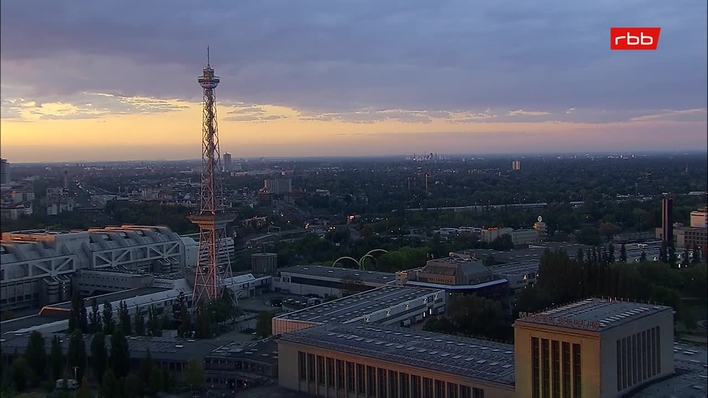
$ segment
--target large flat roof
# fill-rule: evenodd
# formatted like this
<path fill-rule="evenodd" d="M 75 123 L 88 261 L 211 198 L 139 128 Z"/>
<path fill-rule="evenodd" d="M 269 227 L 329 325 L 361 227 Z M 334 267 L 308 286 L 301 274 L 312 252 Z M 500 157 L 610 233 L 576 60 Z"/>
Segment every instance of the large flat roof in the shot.
<path fill-rule="evenodd" d="M 395 274 L 382 272 L 370 271 L 348 268 L 314 265 L 302 265 L 278 269 L 280 273 L 284 273 L 297 274 L 303 276 L 338 279 L 349 278 L 360 279 L 362 282 L 382 285 L 395 281 Z"/>
<path fill-rule="evenodd" d="M 91 305 L 91 301 L 95 298 L 98 304 L 102 304 L 106 301 L 113 302 L 125 300 L 140 296 L 143 296 L 166 291 L 171 289 L 156 287 L 144 287 L 142 288 L 138 288 L 120 291 L 84 298 L 84 302 L 87 307 Z M 60 303 L 47 305 L 46 307 L 50 307 L 71 310 L 71 301 L 70 301 Z"/>
<path fill-rule="evenodd" d="M 620 301 L 613 299 L 591 298 L 534 314 L 529 314 L 517 320 L 517 324 L 532 324 L 551 325 L 577 329 L 581 329 L 597 331 L 605 330 L 625 324 L 643 317 L 666 311 L 672 311 L 671 307 L 652 304 L 626 301 Z"/>
<path fill-rule="evenodd" d="M 504 276 L 513 275 L 525 275 L 531 273 L 537 273 L 539 269 L 540 265 L 540 261 L 536 260 L 528 260 L 519 262 L 507 263 L 499 265 L 496 265 L 489 267 L 492 272 L 498 275 L 506 275 Z"/>
<path fill-rule="evenodd" d="M 278 359 L 277 342 L 273 339 L 269 339 L 250 343 L 244 346 L 235 341 L 220 347 L 210 353 L 205 357 L 217 359 L 221 357 L 226 357 L 236 359 L 240 359 L 272 365 L 278 365 Z"/>
<path fill-rule="evenodd" d="M 462 337 L 454 336 L 390 326 L 340 325 L 326 325 L 301 330 L 283 335 L 280 341 L 306 345 L 375 359 L 414 366 L 428 370 L 437 370 L 471 378 L 509 385 L 514 384 L 514 345 Z"/>
<path fill-rule="evenodd" d="M 437 292 L 438 290 L 416 287 L 391 285 L 377 288 L 318 305 L 306 308 L 301 310 L 280 315 L 276 318 L 317 323 L 343 323 L 382 310 L 386 309 L 411 300 L 422 299 Z"/>
<path fill-rule="evenodd" d="M 225 342 L 214 339 L 198 340 L 164 337 L 127 336 L 131 358 L 144 358 L 150 351 L 152 358 L 159 359 L 186 361 L 192 359 L 196 359 L 200 361 L 207 355 L 223 344 Z M 26 348 L 30 333 L 19 333 L 17 334 L 4 334 L 0 340 L 3 350 L 10 352 L 15 349 L 21 352 Z M 69 339 L 67 335 L 61 335 L 62 350 L 66 353 L 68 349 Z M 90 347 L 93 336 L 88 334 L 84 336 L 86 347 Z M 51 336 L 44 336 L 47 342 L 46 347 L 48 354 L 51 347 Z M 106 335 L 106 345 L 109 352 L 111 345 L 111 337 Z"/>

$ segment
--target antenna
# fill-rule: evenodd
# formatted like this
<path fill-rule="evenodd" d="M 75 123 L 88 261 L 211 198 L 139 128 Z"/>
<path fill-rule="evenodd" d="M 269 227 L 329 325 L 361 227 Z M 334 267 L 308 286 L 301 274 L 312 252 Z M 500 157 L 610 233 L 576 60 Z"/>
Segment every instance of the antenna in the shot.
<path fill-rule="evenodd" d="M 207 48 L 207 66 L 210 66 L 210 49 L 208 45 Z"/>

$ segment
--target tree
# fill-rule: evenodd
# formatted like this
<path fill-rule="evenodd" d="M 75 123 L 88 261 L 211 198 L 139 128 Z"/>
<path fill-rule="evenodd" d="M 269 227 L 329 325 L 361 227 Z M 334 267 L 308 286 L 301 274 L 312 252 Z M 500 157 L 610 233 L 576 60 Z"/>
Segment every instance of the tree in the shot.
<path fill-rule="evenodd" d="M 694 244 L 692 252 L 693 256 L 693 264 L 699 264 L 701 261 L 701 252 L 697 244 Z"/>
<path fill-rule="evenodd" d="M 675 249 L 673 245 L 669 245 L 667 250 L 668 262 L 671 268 L 675 268 L 676 266 L 676 256 Z"/>
<path fill-rule="evenodd" d="M 122 330 L 125 335 L 127 336 L 131 334 L 131 319 L 129 311 L 127 305 L 124 301 L 120 301 L 118 309 L 118 316 L 119 326 Z"/>
<path fill-rule="evenodd" d="M 92 333 L 95 333 L 102 330 L 101 318 L 101 314 L 99 310 L 99 306 L 96 298 L 92 298 L 91 303 L 91 313 L 89 319 L 90 329 Z"/>
<path fill-rule="evenodd" d="M 142 391 L 148 392 L 150 388 L 150 381 L 152 369 L 154 365 L 149 348 L 145 355 L 146 356 L 141 363 L 141 366 L 139 374 L 139 379 L 142 387 Z"/>
<path fill-rule="evenodd" d="M 173 387 L 173 380 L 171 375 L 167 369 L 163 369 L 161 372 L 161 386 L 162 386 L 161 390 L 167 393 L 171 392 Z"/>
<path fill-rule="evenodd" d="M 647 260 L 646 254 L 643 250 L 640 256 L 640 262 L 646 262 Z"/>
<path fill-rule="evenodd" d="M 124 393 L 123 398 L 137 398 L 140 396 L 141 386 L 139 378 L 135 375 L 131 374 L 125 378 L 124 385 Z"/>
<path fill-rule="evenodd" d="M 94 394 L 93 390 L 89 387 L 88 381 L 86 377 L 85 376 L 82 380 L 81 386 L 77 392 L 75 396 L 77 398 L 94 398 Z"/>
<path fill-rule="evenodd" d="M 103 306 L 103 333 L 106 335 L 112 335 L 115 329 L 115 321 L 113 318 L 113 311 L 112 304 L 108 301 L 104 301 Z"/>
<path fill-rule="evenodd" d="M 29 367 L 27 361 L 24 357 L 18 356 L 13 360 L 11 369 L 12 373 L 12 380 L 14 384 L 15 389 L 19 392 L 24 391 L 29 385 L 31 381 L 32 377 L 31 373 L 32 371 Z"/>
<path fill-rule="evenodd" d="M 37 331 L 33 331 L 30 335 L 26 348 L 24 356 L 29 367 L 37 378 L 43 380 L 45 373 L 47 358 L 46 353 L 45 340 L 41 333 Z"/>
<path fill-rule="evenodd" d="M 144 316 L 141 311 L 140 307 L 136 305 L 135 307 L 134 324 L 135 334 L 138 336 L 144 336 L 145 334 L 145 320 Z"/>
<path fill-rule="evenodd" d="M 149 390 L 150 395 L 155 395 L 162 390 L 162 374 L 159 367 L 153 364 L 150 374 L 149 387 L 148 392 Z"/>
<path fill-rule="evenodd" d="M 615 249 L 614 244 L 610 243 L 608 248 L 607 259 L 607 263 L 614 263 L 615 261 Z"/>
<path fill-rule="evenodd" d="M 130 354 L 128 342 L 122 329 L 118 328 L 111 337 L 110 360 L 110 366 L 117 379 L 118 378 L 123 378 L 130 372 Z"/>
<path fill-rule="evenodd" d="M 88 321 L 86 307 L 83 299 L 80 293 L 77 289 L 72 296 L 70 313 L 69 318 L 69 327 L 68 332 L 72 334 L 74 330 L 78 328 L 84 333 L 88 333 Z"/>
<path fill-rule="evenodd" d="M 350 274 L 343 277 L 341 281 L 342 283 L 342 289 L 341 289 L 343 297 L 358 293 L 368 288 L 364 284 L 362 280 L 358 275 L 354 274 L 355 275 Z"/>
<path fill-rule="evenodd" d="M 686 246 L 682 261 L 681 260 L 681 264 L 684 266 L 688 266 L 689 265 L 689 261 L 690 253 L 688 246 Z"/>
<path fill-rule="evenodd" d="M 584 253 L 582 249 L 583 248 L 579 248 L 576 255 L 576 260 L 579 262 L 583 262 L 584 260 Z"/>
<path fill-rule="evenodd" d="M 186 370 L 184 378 L 186 384 L 190 385 L 190 390 L 197 390 L 201 388 L 204 382 L 204 373 L 201 365 L 198 361 L 193 359 L 188 362 L 187 370 Z"/>
<path fill-rule="evenodd" d="M 604 235 L 607 239 L 609 241 L 611 240 L 613 236 L 618 234 L 621 230 L 620 227 L 612 223 L 608 222 L 601 222 L 599 228 L 598 228 L 601 235 Z"/>
<path fill-rule="evenodd" d="M 61 341 L 58 335 L 53 335 L 52 341 L 50 357 L 52 380 L 57 380 L 63 377 L 63 371 L 65 358 L 62 350 L 62 346 Z"/>
<path fill-rule="evenodd" d="M 161 321 L 158 315 L 154 305 L 150 305 L 148 308 L 148 317 L 147 324 L 148 334 L 151 336 L 156 336 L 158 337 L 162 335 Z"/>
<path fill-rule="evenodd" d="M 259 313 L 256 322 L 256 332 L 259 337 L 264 338 L 270 336 L 272 332 L 272 318 L 273 318 L 272 314 L 266 311 L 264 311 Z"/>
<path fill-rule="evenodd" d="M 625 263 L 627 263 L 627 256 L 626 247 L 624 243 L 622 243 L 620 250 L 620 254 L 619 258 L 620 262 Z"/>
<path fill-rule="evenodd" d="M 114 373 L 110 368 L 105 373 L 101 387 L 101 394 L 102 398 L 120 398 L 122 395 L 122 393 L 119 382 Z"/>
<path fill-rule="evenodd" d="M 179 337 L 187 337 L 190 333 L 192 329 L 191 322 L 186 302 L 183 301 L 180 308 L 180 324 L 178 328 L 178 333 Z"/>
<path fill-rule="evenodd" d="M 213 334 L 212 331 L 212 325 L 209 308 L 204 302 L 200 302 L 197 307 L 196 311 L 196 315 L 194 325 L 194 336 L 197 338 L 211 338 Z"/>
<path fill-rule="evenodd" d="M 83 334 L 79 328 L 70 335 L 67 357 L 67 361 L 70 371 L 76 371 L 70 375 L 77 380 L 82 380 L 84 376 L 87 362 L 87 354 Z"/>
<path fill-rule="evenodd" d="M 97 380 L 101 383 L 108 366 L 108 354 L 105 340 L 106 338 L 104 334 L 99 331 L 93 335 L 90 350 L 91 348 L 91 362 L 94 374 Z"/>

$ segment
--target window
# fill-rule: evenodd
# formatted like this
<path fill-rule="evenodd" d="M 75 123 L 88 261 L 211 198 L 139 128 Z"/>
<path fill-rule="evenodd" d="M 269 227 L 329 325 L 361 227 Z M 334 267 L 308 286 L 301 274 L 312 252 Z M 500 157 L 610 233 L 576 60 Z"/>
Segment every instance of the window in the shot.
<path fill-rule="evenodd" d="M 386 369 L 378 368 L 379 391 L 378 394 L 379 397 L 386 397 L 387 395 L 387 388 L 386 390 L 387 382 L 387 371 Z"/>
<path fill-rule="evenodd" d="M 445 398 L 445 381 L 435 380 L 435 398 Z"/>
<path fill-rule="evenodd" d="M 423 378 L 423 398 L 433 398 L 433 383 L 432 379 L 428 378 Z"/>
<path fill-rule="evenodd" d="M 309 382 L 315 382 L 315 375 L 316 377 L 315 368 L 315 355 L 313 354 L 307 354 L 307 366 L 308 378 Z"/>
<path fill-rule="evenodd" d="M 336 360 L 337 376 L 336 385 L 337 389 L 344 389 L 345 371 L 344 366 L 344 362 L 340 360 Z"/>
<path fill-rule="evenodd" d="M 549 339 L 541 339 L 541 354 L 542 386 L 542 398 L 550 398 L 550 380 L 549 347 Z"/>
<path fill-rule="evenodd" d="M 419 376 L 411 375 L 411 398 L 422 398 L 421 377 Z"/>
<path fill-rule="evenodd" d="M 393 371 L 389 371 L 388 375 L 389 383 L 389 398 L 397 398 L 399 397 L 398 392 L 399 383 L 398 376 L 398 372 Z"/>
<path fill-rule="evenodd" d="M 326 372 L 325 365 L 325 358 L 322 356 L 317 355 L 317 380 L 318 384 L 324 385 L 325 383 L 325 376 Z"/>
<path fill-rule="evenodd" d="M 484 389 L 478 388 L 473 388 L 473 398 L 484 398 Z"/>
<path fill-rule="evenodd" d="M 400 396 L 403 398 L 409 398 L 410 394 L 409 375 L 405 373 L 399 373 L 400 383 Z"/>
<path fill-rule="evenodd" d="M 330 387 L 334 388 L 335 386 L 335 368 L 334 359 L 332 358 L 328 358 L 326 359 L 327 367 L 327 386 Z"/>
<path fill-rule="evenodd" d="M 638 352 L 637 335 L 633 334 L 631 337 L 632 355 L 631 357 L 632 361 L 632 385 L 637 385 L 638 361 Z"/>
<path fill-rule="evenodd" d="M 376 368 L 369 366 L 366 367 L 367 371 L 367 395 L 372 396 L 376 396 Z"/>
<path fill-rule="evenodd" d="M 299 364 L 299 378 L 301 381 L 305 381 L 307 373 L 306 368 L 307 365 L 306 360 L 306 354 L 302 352 L 298 352 Z"/>
<path fill-rule="evenodd" d="M 655 365 L 656 367 L 655 374 L 660 374 L 661 372 L 661 342 L 660 327 L 656 326 L 658 327 L 654 327 L 656 336 L 655 343 Z"/>
<path fill-rule="evenodd" d="M 346 362 L 347 372 L 347 390 L 350 392 L 355 392 L 356 379 L 355 376 L 355 364 L 351 362 Z"/>
<path fill-rule="evenodd" d="M 573 388 L 573 398 L 581 398 L 582 385 L 581 362 L 581 348 L 580 344 L 572 344 L 573 356 Z"/>
<path fill-rule="evenodd" d="M 472 398 L 472 388 L 469 386 L 460 385 L 460 398 Z"/>
<path fill-rule="evenodd" d="M 458 385 L 453 383 L 447 383 L 447 393 L 448 398 L 459 398 L 458 395 Z"/>
<path fill-rule="evenodd" d="M 366 392 L 365 375 L 365 366 L 361 364 L 356 364 L 357 388 L 357 393 L 360 394 L 365 394 Z"/>
<path fill-rule="evenodd" d="M 621 348 L 621 340 L 617 340 L 616 345 L 616 362 L 615 360 L 616 368 L 616 388 L 618 392 L 622 390 L 622 377 Z"/>
<path fill-rule="evenodd" d="M 563 398 L 571 398 L 571 370 L 570 347 L 570 343 L 566 342 L 562 342 L 562 349 L 563 373 L 562 377 L 563 381 Z"/>
<path fill-rule="evenodd" d="M 551 343 L 552 384 L 553 398 L 560 397 L 560 356 L 559 341 L 553 340 Z"/>
<path fill-rule="evenodd" d="M 539 398 L 540 380 L 540 370 L 539 343 L 539 339 L 533 336 L 532 341 L 532 398 Z"/>

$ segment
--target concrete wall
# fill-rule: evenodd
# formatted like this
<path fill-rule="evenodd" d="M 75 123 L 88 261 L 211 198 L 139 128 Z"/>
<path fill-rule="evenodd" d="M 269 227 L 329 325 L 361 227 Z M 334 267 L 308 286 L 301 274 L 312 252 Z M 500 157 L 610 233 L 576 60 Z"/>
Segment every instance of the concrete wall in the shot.
<path fill-rule="evenodd" d="M 516 387 L 519 392 L 527 391 L 529 397 L 532 390 L 532 337 L 571 343 L 571 349 L 573 344 L 581 344 L 581 360 L 582 398 L 617 397 L 657 379 L 674 373 L 673 340 L 673 315 L 670 309 L 657 314 L 650 315 L 600 333 L 591 331 L 568 329 L 556 326 L 537 325 L 537 327 L 516 323 L 515 328 L 515 351 Z M 660 327 L 660 341 L 661 373 L 620 391 L 617 390 L 617 361 L 616 342 L 621 339 L 649 329 L 656 326 Z M 561 373 L 563 364 L 561 350 Z M 573 381 L 571 371 L 571 387 Z M 520 393 L 519 397 L 527 396 Z"/>
<path fill-rule="evenodd" d="M 672 310 L 667 310 L 661 313 L 650 315 L 636 320 L 620 327 L 612 328 L 602 334 L 601 341 L 602 379 L 602 397 L 618 397 L 660 378 L 674 373 L 673 332 L 673 317 Z M 659 326 L 661 372 L 656 375 L 625 389 L 617 390 L 617 341 L 647 330 Z"/>
<path fill-rule="evenodd" d="M 597 332 L 589 332 L 578 330 L 566 329 L 558 327 L 538 325 L 538 329 L 529 327 L 525 323 L 522 327 L 518 323 L 514 326 L 515 332 L 514 342 L 515 348 L 516 389 L 520 392 L 519 397 L 530 397 L 532 389 L 532 337 L 570 343 L 572 348 L 572 344 L 581 344 L 581 365 L 582 389 L 581 394 L 583 398 L 591 398 L 600 397 L 601 362 L 600 353 L 600 339 Z M 561 357 L 561 375 L 563 365 Z M 573 381 L 571 372 L 571 390 Z M 572 352 L 571 354 L 571 370 L 572 368 Z"/>
<path fill-rule="evenodd" d="M 303 329 L 306 329 L 317 325 L 316 323 L 296 320 L 286 319 L 274 317 L 271 322 L 272 331 L 272 335 L 279 335 Z"/>
<path fill-rule="evenodd" d="M 418 368 L 409 364 L 384 361 L 341 352 L 334 350 L 329 350 L 295 344 L 281 340 L 278 344 L 279 378 L 279 386 L 321 397 L 364 398 L 368 396 L 354 392 L 347 391 L 347 381 L 348 374 L 345 367 L 345 389 L 339 390 L 327 386 L 326 381 L 320 382 L 316 371 L 316 382 L 300 381 L 298 352 L 302 352 L 315 355 L 315 368 L 317 364 L 317 356 L 339 360 L 346 362 L 379 368 L 406 374 L 410 376 L 417 376 L 445 382 L 477 388 L 484 389 L 484 397 L 505 398 L 511 398 L 516 397 L 514 387 L 510 385 L 495 384 L 488 382 L 441 372 L 426 368 Z M 370 397 L 379 397 L 377 388 L 376 395 L 368 395 Z M 354 384 L 355 390 L 358 386 L 358 379 Z M 339 377 L 335 369 L 335 378 Z M 285 373 L 283 369 L 291 370 Z M 355 378 L 357 373 L 355 364 Z M 366 378 L 366 367 L 365 369 L 364 376 Z M 325 370 L 325 378 L 328 371 Z"/>

